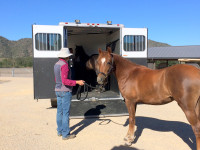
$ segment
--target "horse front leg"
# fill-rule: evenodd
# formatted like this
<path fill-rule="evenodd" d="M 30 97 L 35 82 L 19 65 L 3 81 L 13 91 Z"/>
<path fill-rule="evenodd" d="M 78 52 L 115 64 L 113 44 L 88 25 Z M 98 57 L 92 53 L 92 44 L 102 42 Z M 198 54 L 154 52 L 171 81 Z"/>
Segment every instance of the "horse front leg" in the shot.
<path fill-rule="evenodd" d="M 126 142 L 125 144 L 129 146 L 131 145 L 134 140 L 134 132 L 135 122 L 135 118 L 136 108 L 137 104 L 131 101 L 126 99 L 125 101 L 127 109 L 128 109 L 129 115 L 129 128 L 127 134 L 124 139 Z"/>

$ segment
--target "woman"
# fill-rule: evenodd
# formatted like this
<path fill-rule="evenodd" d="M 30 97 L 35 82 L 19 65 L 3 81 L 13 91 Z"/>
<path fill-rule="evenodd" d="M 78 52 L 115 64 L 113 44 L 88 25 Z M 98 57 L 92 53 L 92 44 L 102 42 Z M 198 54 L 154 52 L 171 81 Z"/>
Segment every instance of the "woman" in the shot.
<path fill-rule="evenodd" d="M 73 134 L 70 134 L 69 121 L 69 116 L 72 93 L 72 88 L 77 84 L 82 85 L 80 86 L 84 85 L 84 81 L 82 80 L 71 80 L 71 73 L 70 68 L 68 65 L 69 56 L 73 55 L 69 50 L 68 48 L 62 48 L 59 54 L 58 55 L 59 60 L 54 66 L 54 72 L 56 85 L 55 86 L 55 91 L 57 98 L 57 119 L 56 117 L 57 123 L 57 132 L 58 136 L 62 136 L 62 139 L 65 140 L 71 139 L 77 137 Z"/>

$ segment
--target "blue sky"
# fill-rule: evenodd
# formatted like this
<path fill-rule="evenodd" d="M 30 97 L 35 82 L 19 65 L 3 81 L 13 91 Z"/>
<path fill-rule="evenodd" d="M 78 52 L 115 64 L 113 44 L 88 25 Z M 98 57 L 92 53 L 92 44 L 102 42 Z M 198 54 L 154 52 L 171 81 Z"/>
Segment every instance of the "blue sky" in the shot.
<path fill-rule="evenodd" d="M 141 28 L 145 27 L 148 28 L 148 38 L 152 40 L 169 44 L 173 46 L 196 45 L 200 45 L 200 0 L 101 0 L 97 1 L 87 0 L 5 0 L 1 1 L 0 10 L 0 35 L 10 40 L 18 40 L 22 38 L 32 38 L 32 24 L 49 25 L 58 25 L 59 22 L 74 22 L 75 19 L 79 19 L 83 23 L 106 23 L 107 20 L 111 20 L 113 24 L 123 24 L 127 27 L 132 28 Z"/>

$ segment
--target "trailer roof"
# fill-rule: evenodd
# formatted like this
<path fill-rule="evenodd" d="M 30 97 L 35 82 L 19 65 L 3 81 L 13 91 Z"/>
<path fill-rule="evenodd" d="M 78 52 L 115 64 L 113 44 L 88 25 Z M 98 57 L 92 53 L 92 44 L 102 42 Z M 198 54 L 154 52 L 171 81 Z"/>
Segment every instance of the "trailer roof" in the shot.
<path fill-rule="evenodd" d="M 69 26 L 84 27 L 104 27 L 113 28 L 113 27 L 117 28 L 124 27 L 124 25 L 122 24 L 112 24 L 112 23 L 110 24 L 106 23 L 108 24 L 94 23 L 82 23 L 68 22 L 60 22 L 59 25 L 62 26 Z"/>
<path fill-rule="evenodd" d="M 148 59 L 172 59 L 189 58 L 200 58 L 200 45 L 195 45 L 197 46 L 178 46 L 162 47 L 152 47 L 148 49 Z"/>

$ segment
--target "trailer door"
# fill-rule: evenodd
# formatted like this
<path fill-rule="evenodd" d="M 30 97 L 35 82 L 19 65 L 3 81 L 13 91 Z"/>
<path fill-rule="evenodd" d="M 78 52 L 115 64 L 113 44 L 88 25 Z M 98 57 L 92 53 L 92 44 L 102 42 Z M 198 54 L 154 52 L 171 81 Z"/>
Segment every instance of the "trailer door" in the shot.
<path fill-rule="evenodd" d="M 33 67 L 34 87 L 34 99 L 40 99 L 55 98 L 55 94 L 54 90 L 55 84 L 54 74 L 53 70 L 55 62 L 58 60 L 57 55 L 62 47 L 63 47 L 63 26 L 58 26 L 38 25 L 33 25 L 32 31 L 33 31 L 32 40 L 33 38 L 33 54 L 34 60 Z"/>
<path fill-rule="evenodd" d="M 147 28 L 122 28 L 122 37 L 121 41 L 122 41 L 121 53 L 122 57 L 123 57 L 127 58 L 136 63 L 143 65 L 147 65 Z"/>

